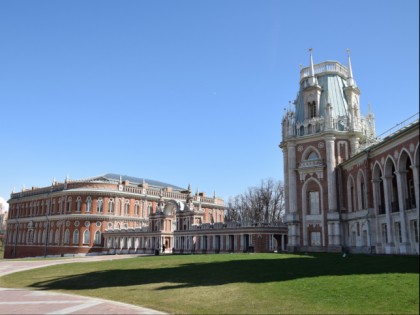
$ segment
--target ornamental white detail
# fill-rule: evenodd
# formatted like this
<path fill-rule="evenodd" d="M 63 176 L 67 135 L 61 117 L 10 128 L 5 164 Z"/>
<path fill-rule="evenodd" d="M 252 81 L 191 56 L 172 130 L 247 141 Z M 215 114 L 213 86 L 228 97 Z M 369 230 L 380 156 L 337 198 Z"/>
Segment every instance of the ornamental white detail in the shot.
<path fill-rule="evenodd" d="M 79 221 L 75 221 L 74 224 L 75 227 L 77 227 L 81 224 L 80 223 Z"/>
<path fill-rule="evenodd" d="M 321 149 L 323 149 L 325 145 L 324 146 L 324 142 L 319 142 L 318 144 L 318 148 Z"/>
<path fill-rule="evenodd" d="M 303 147 L 302 145 L 299 145 L 297 149 L 299 152 L 302 152 L 304 148 Z"/>
<path fill-rule="evenodd" d="M 85 221 L 85 224 L 84 222 L 85 227 L 89 227 L 90 225 L 90 221 Z"/>

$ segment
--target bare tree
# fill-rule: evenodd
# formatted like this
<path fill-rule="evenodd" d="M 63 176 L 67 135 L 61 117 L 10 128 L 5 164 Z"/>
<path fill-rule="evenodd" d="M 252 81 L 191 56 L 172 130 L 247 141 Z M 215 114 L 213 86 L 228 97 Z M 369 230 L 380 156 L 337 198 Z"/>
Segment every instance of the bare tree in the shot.
<path fill-rule="evenodd" d="M 261 180 L 260 186 L 254 187 L 249 187 L 244 193 L 229 199 L 225 213 L 225 221 L 251 221 L 257 223 L 281 222 L 284 214 L 285 198 L 284 186 L 281 181 L 276 181 L 272 179 Z"/>

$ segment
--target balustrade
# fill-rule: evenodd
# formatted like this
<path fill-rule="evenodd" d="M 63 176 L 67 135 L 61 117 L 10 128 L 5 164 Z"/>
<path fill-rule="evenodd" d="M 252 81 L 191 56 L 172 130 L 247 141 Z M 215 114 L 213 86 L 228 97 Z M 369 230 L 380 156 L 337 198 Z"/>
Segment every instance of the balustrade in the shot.
<path fill-rule="evenodd" d="M 314 65 L 314 74 L 317 75 L 323 73 L 332 72 L 337 73 L 343 75 L 346 79 L 348 76 L 348 68 L 335 61 L 327 61 L 322 63 Z M 310 76 L 310 67 L 306 67 L 301 70 L 300 74 L 300 78 L 302 79 Z"/>

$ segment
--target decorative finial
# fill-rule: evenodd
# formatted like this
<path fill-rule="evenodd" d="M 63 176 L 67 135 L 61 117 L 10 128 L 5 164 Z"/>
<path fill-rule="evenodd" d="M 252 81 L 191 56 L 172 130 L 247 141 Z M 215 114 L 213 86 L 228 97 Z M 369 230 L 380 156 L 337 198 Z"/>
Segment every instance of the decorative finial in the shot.
<path fill-rule="evenodd" d="M 311 70 L 310 75 L 313 76 L 314 74 L 313 61 L 312 52 L 312 48 L 309 49 L 310 53 L 310 72 Z"/>
<path fill-rule="evenodd" d="M 215 190 L 213 194 L 213 199 L 216 199 L 216 195 Z"/>
<path fill-rule="evenodd" d="M 196 195 L 199 195 L 199 188 L 197 186 L 196 191 Z"/>
<path fill-rule="evenodd" d="M 309 84 L 311 85 L 315 85 L 316 83 L 314 67 L 313 63 L 312 52 L 312 48 L 309 49 L 310 53 L 310 73 L 309 77 L 310 75 Z"/>
<path fill-rule="evenodd" d="M 302 66 L 303 67 L 301 63 L 299 66 L 300 70 L 302 70 Z"/>
<path fill-rule="evenodd" d="M 348 72 L 349 70 L 347 82 L 349 86 L 351 86 L 355 85 L 353 78 L 352 68 L 351 64 L 350 53 L 350 49 L 346 48 L 348 49 L 346 50 L 348 55 Z"/>
<path fill-rule="evenodd" d="M 191 186 L 192 185 L 188 184 L 188 191 L 191 192 Z"/>
<path fill-rule="evenodd" d="M 122 176 L 120 174 L 119 179 L 119 184 L 122 184 Z"/>

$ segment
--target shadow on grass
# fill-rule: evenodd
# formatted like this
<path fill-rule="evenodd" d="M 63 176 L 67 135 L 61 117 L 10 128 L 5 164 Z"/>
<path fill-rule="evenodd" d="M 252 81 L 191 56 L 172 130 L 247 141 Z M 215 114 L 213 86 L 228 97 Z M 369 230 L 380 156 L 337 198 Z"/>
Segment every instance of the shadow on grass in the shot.
<path fill-rule="evenodd" d="M 115 269 L 91 272 L 70 276 L 57 278 L 52 280 L 34 283 L 32 287 L 45 290 L 57 290 L 61 289 L 74 290 L 95 289 L 105 287 L 117 287 L 165 283 L 159 290 L 204 286 L 214 286 L 232 283 L 255 283 L 278 282 L 304 278 L 326 276 L 337 276 L 357 274 L 415 273 L 419 274 L 419 257 L 390 257 L 354 255 L 343 259 L 340 255 L 325 255 L 321 254 L 309 257 L 305 256 L 298 256 L 294 258 L 281 258 L 281 255 L 272 259 L 234 259 L 227 261 L 220 261 L 205 263 L 189 263 L 167 268 L 143 268 L 140 260 L 148 258 L 144 257 L 138 260 L 138 269 Z"/>

